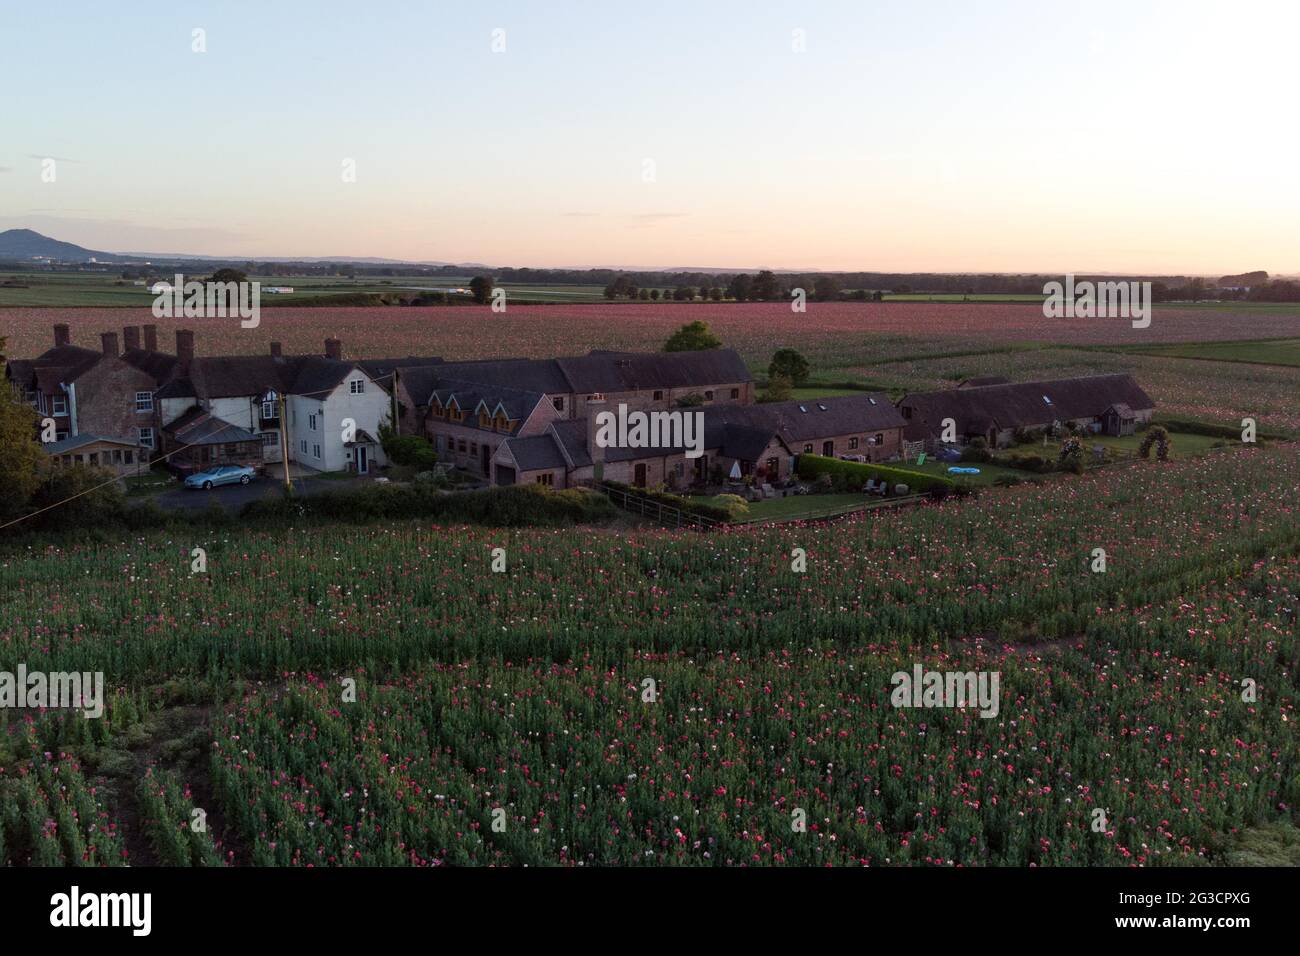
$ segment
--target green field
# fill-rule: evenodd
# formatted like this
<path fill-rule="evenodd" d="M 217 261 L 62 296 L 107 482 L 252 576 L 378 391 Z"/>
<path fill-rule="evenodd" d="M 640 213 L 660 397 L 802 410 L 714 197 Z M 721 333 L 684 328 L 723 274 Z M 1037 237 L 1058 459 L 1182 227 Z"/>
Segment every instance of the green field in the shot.
<path fill-rule="evenodd" d="M 26 273 L 0 272 L 0 307 L 148 307 L 155 298 L 145 285 L 134 284 L 138 280 L 122 279 L 118 271 L 73 273 L 57 272 Z M 292 286 L 295 292 L 288 294 L 265 294 L 262 305 L 290 305 L 296 300 L 318 300 L 325 297 L 361 294 L 414 294 L 424 291 L 443 291 L 467 287 L 471 276 L 445 276 L 431 277 L 409 276 L 347 278 L 343 276 L 272 276 L 254 275 L 249 278 L 266 286 Z M 506 290 L 507 300 L 519 303 L 574 303 L 604 301 L 603 287 L 596 285 L 573 285 L 515 284 L 500 281 L 500 286 Z M 159 270 L 157 278 L 170 279 L 174 273 L 168 270 Z"/>
<path fill-rule="evenodd" d="M 1141 354 L 1166 357 L 1296 367 L 1300 367 L 1300 339 L 1188 343 L 1130 350 Z"/>

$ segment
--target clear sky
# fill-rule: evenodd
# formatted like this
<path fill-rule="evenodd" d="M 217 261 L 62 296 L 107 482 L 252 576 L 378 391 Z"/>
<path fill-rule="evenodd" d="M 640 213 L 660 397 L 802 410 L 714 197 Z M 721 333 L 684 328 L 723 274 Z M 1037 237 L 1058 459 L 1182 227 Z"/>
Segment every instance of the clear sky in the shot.
<path fill-rule="evenodd" d="M 1013 2 L 836 0 L 455 2 L 36 2 L 0 2 L 0 228 L 25 227 L 98 249 L 246 256 L 366 256 L 530 266 L 711 267 L 968 271 L 1300 272 L 1300 125 L 1296 110 L 1300 2 L 1110 0 Z M 193 52 L 195 28 L 205 30 L 206 53 Z M 355 162 L 355 182 L 344 182 L 344 161 Z"/>

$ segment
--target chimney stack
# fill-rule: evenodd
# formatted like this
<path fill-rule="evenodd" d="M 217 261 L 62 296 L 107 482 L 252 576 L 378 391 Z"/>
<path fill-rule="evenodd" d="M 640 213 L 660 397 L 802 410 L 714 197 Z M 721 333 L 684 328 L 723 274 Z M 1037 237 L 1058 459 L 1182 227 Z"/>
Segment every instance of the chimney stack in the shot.
<path fill-rule="evenodd" d="M 55 347 L 70 345 L 70 329 L 68 325 L 60 323 L 53 326 L 54 334 L 54 343 Z"/>
<path fill-rule="evenodd" d="M 123 344 L 124 350 L 138 350 L 140 347 L 140 326 L 126 326 L 123 330 Z"/>
<path fill-rule="evenodd" d="M 156 352 L 158 344 L 157 337 L 157 328 L 156 324 L 147 324 L 143 326 L 144 336 L 144 347 L 146 351 Z"/>
<path fill-rule="evenodd" d="M 271 356 L 277 359 L 282 357 L 282 344 L 278 341 L 272 341 L 270 344 L 270 352 Z"/>
<path fill-rule="evenodd" d="M 186 372 L 194 356 L 194 333 L 190 330 L 176 330 L 176 355 L 182 370 Z"/>
<path fill-rule="evenodd" d="M 118 355 L 118 336 L 116 332 L 105 332 L 101 334 L 103 355 L 115 357 Z"/>
<path fill-rule="evenodd" d="M 587 449 L 593 465 L 593 485 L 600 485 L 603 481 L 603 473 L 605 450 L 603 446 L 599 446 L 596 440 L 596 435 L 598 430 L 596 422 L 597 414 L 604 410 L 605 398 L 603 394 L 598 393 L 587 396 L 585 408 L 587 416 Z"/>
<path fill-rule="evenodd" d="M 325 340 L 325 356 L 334 360 L 341 360 L 342 356 L 342 343 L 338 338 L 330 337 Z"/>

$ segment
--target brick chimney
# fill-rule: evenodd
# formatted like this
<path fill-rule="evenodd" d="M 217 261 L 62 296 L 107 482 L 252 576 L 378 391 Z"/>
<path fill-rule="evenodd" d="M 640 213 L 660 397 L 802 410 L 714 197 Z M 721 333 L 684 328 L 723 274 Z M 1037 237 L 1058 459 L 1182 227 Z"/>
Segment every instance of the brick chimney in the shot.
<path fill-rule="evenodd" d="M 272 341 L 270 344 L 270 353 L 273 358 L 282 358 L 282 344 L 278 341 Z"/>
<path fill-rule="evenodd" d="M 186 372 L 194 356 L 194 333 L 190 330 L 176 330 L 176 355 L 182 370 Z"/>
<path fill-rule="evenodd" d="M 140 349 L 140 326 L 126 326 L 123 330 L 123 346 L 125 350 Z"/>
<path fill-rule="evenodd" d="M 144 348 L 148 351 L 156 352 L 158 350 L 157 329 L 156 324 L 147 324 L 143 326 L 144 336 Z"/>
<path fill-rule="evenodd" d="M 101 336 L 103 355 L 115 357 L 119 355 L 119 347 L 118 336 L 116 332 L 103 332 Z"/>
<path fill-rule="evenodd" d="M 330 337 L 325 340 L 325 356 L 334 360 L 341 360 L 342 356 L 342 343 L 338 338 Z"/>
<path fill-rule="evenodd" d="M 596 435 L 598 430 L 596 422 L 597 414 L 604 410 L 605 398 L 603 394 L 593 394 L 586 397 L 585 411 L 587 415 L 587 449 L 593 464 L 593 484 L 598 485 L 603 481 L 603 473 L 605 454 L 605 449 L 597 444 Z"/>
<path fill-rule="evenodd" d="M 55 347 L 70 345 L 70 327 L 66 324 L 56 324 L 53 326 L 54 336 L 54 343 Z"/>

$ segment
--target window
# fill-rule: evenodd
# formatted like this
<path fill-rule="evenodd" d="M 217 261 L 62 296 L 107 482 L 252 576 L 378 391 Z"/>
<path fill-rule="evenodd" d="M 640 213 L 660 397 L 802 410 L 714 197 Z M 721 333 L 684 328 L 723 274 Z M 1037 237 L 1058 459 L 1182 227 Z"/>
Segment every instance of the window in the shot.
<path fill-rule="evenodd" d="M 547 486 L 552 486 L 554 481 L 554 477 L 553 473 L 548 472 L 536 475 L 536 484 Z"/>
<path fill-rule="evenodd" d="M 278 432 L 272 431 L 261 432 L 261 439 L 263 447 L 271 448 L 278 447 L 279 440 L 279 436 Z"/>
<path fill-rule="evenodd" d="M 1053 404 L 1051 400 L 1048 396 L 1044 395 L 1043 394 L 1042 398 L 1045 404 L 1049 406 Z"/>
<path fill-rule="evenodd" d="M 704 392 L 704 398 L 708 401 L 712 401 L 714 397 L 714 393 L 711 389 Z"/>
<path fill-rule="evenodd" d="M 140 445 L 150 449 L 154 448 L 154 430 L 150 427 L 143 427 L 138 429 L 138 442 Z"/>
<path fill-rule="evenodd" d="M 365 390 L 365 379 L 357 379 L 350 382 L 350 394 L 364 394 Z"/>
<path fill-rule="evenodd" d="M 275 403 L 268 401 L 264 401 L 261 406 L 261 418 L 264 420 L 270 420 L 276 418 L 275 407 Z"/>
<path fill-rule="evenodd" d="M 305 455 L 307 452 L 307 441 L 304 439 L 300 441 L 300 449 L 301 453 Z"/>
<path fill-rule="evenodd" d="M 874 436 L 873 443 L 876 445 L 883 445 L 884 439 L 883 433 L 878 433 Z"/>
<path fill-rule="evenodd" d="M 99 453 L 89 453 L 89 464 L 92 466 L 98 466 L 99 462 Z"/>
<path fill-rule="evenodd" d="M 465 439 L 459 439 L 457 445 L 458 443 L 458 451 L 462 454 L 466 453 L 467 449 L 467 445 Z"/>
<path fill-rule="evenodd" d="M 135 408 L 136 412 L 151 412 L 153 409 L 153 393 L 146 391 L 137 391 L 135 394 Z"/>
<path fill-rule="evenodd" d="M 486 429 L 491 427 L 491 416 L 485 411 L 480 411 L 478 421 L 480 428 Z"/>
<path fill-rule="evenodd" d="M 903 406 L 901 409 L 904 419 L 910 420 L 912 417 L 912 409 L 907 406 Z"/>
<path fill-rule="evenodd" d="M 125 464 L 129 465 L 134 463 L 134 451 L 129 449 L 124 451 L 124 460 Z"/>
<path fill-rule="evenodd" d="M 554 406 L 557 411 L 563 412 L 565 408 L 565 400 L 563 396 L 555 396 L 552 400 Z"/>
<path fill-rule="evenodd" d="M 810 443 L 808 443 L 803 446 L 803 452 L 807 454 L 811 454 L 813 450 L 813 445 Z"/>
<path fill-rule="evenodd" d="M 234 458 L 238 456 L 239 450 L 239 446 L 236 444 L 225 444 L 223 447 L 223 453 L 226 458 Z"/>
<path fill-rule="evenodd" d="M 732 388 L 730 391 L 730 398 L 734 400 L 738 399 L 740 395 L 740 390 L 737 388 Z"/>
<path fill-rule="evenodd" d="M 67 401 L 65 396 L 54 396 L 52 400 L 52 415 L 67 415 Z"/>
<path fill-rule="evenodd" d="M 510 428 L 510 423 L 505 415 L 498 415 L 492 424 L 494 428 L 501 431 L 508 431 Z"/>
<path fill-rule="evenodd" d="M 856 436 L 854 437 L 850 437 L 849 442 L 849 446 L 850 450 L 858 449 L 859 445 L 859 440 Z"/>
<path fill-rule="evenodd" d="M 317 459 L 321 459 L 321 446 L 318 444 L 313 444 L 312 448 L 312 452 L 313 458 Z"/>
<path fill-rule="evenodd" d="M 310 412 L 308 426 L 310 431 L 314 431 L 318 430 L 318 415 Z"/>
<path fill-rule="evenodd" d="M 662 390 L 655 390 L 653 393 L 653 398 L 655 401 L 659 401 L 663 399 L 664 394 Z"/>
<path fill-rule="evenodd" d="M 111 453 L 112 455 L 112 463 L 118 465 L 122 464 L 122 453 L 121 449 L 113 449 Z"/>

